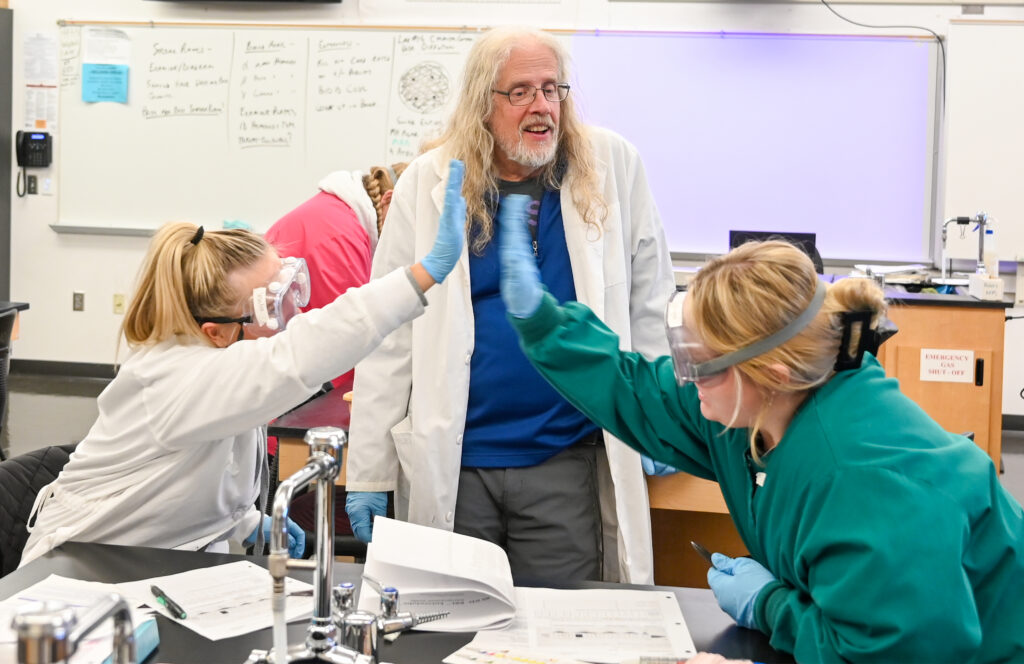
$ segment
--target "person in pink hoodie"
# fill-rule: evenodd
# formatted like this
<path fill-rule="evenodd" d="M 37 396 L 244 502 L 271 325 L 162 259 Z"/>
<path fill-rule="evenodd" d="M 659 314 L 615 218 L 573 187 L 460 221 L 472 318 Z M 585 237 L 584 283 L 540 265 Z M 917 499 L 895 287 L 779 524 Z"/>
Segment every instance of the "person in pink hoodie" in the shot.
<path fill-rule="evenodd" d="M 391 189 L 406 164 L 400 163 L 389 167 L 374 167 L 365 175 L 359 172 L 337 171 L 326 176 L 319 184 L 319 192 L 274 223 L 265 235 L 266 240 L 283 256 L 301 257 L 305 259 L 311 282 L 311 298 L 303 311 L 322 307 L 350 288 L 369 282 L 372 258 L 386 211 Z M 346 392 L 352 390 L 353 372 L 349 371 L 331 381 L 334 387 Z"/>

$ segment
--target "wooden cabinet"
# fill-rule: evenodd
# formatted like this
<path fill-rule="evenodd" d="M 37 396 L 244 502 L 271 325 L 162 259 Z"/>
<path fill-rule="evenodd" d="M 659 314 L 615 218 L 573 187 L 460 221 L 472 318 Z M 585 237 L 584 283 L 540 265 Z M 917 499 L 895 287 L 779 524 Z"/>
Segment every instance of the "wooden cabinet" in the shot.
<path fill-rule="evenodd" d="M 268 435 L 278 437 L 279 468 L 278 479 L 286 479 L 304 466 L 309 457 L 309 446 L 304 440 L 305 433 L 311 428 L 328 426 L 339 427 L 347 432 L 349 426 L 351 405 L 344 397 L 342 390 L 332 390 L 310 400 L 272 422 L 268 428 Z M 342 465 L 338 476 L 335 481 L 335 485 L 344 486 L 346 477 L 347 444 L 343 449 Z"/>
<path fill-rule="evenodd" d="M 1003 353 L 1006 304 L 1001 302 L 983 302 L 959 296 L 946 296 L 902 294 L 891 300 L 888 317 L 899 327 L 899 332 L 881 346 L 878 357 L 889 376 L 899 379 L 901 391 L 919 405 L 944 428 L 953 432 L 974 432 L 976 444 L 988 453 L 997 465 L 1000 460 L 1002 431 L 1002 403 Z M 924 349 L 972 352 L 973 358 L 968 382 L 934 381 L 922 380 L 922 353 Z"/>
<path fill-rule="evenodd" d="M 655 583 L 659 585 L 706 588 L 707 565 L 691 547 L 691 540 L 701 544 L 711 551 L 721 552 L 731 556 L 745 555 L 747 551 L 733 523 L 718 484 L 683 473 L 661 477 L 651 476 L 647 480 L 651 512 Z"/>

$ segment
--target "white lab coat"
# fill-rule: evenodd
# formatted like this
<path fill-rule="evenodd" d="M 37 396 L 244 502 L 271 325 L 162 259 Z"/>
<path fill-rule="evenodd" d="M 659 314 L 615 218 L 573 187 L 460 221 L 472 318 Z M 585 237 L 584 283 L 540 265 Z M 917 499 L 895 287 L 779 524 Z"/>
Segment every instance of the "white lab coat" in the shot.
<path fill-rule="evenodd" d="M 372 284 L 346 292 L 329 305 L 294 318 L 286 331 L 273 337 L 241 342 L 221 350 L 189 336 L 134 350 L 98 399 L 99 417 L 57 479 L 38 494 L 38 516 L 23 553 L 22 565 L 68 540 L 195 550 L 226 539 L 244 540 L 261 521 L 255 503 L 266 445 L 261 426 L 304 400 L 331 378 L 349 369 L 392 330 L 423 311 L 422 295 L 402 269 Z"/>
<path fill-rule="evenodd" d="M 357 366 L 347 465 L 347 488 L 351 491 L 396 491 L 396 515 L 411 522 L 452 530 L 468 398 L 470 359 L 474 349 L 474 323 L 468 255 L 466 250 L 444 284 L 428 293 L 430 307 L 424 316 L 400 328 Z M 601 230 L 586 224 L 572 202 L 570 169 L 561 189 L 562 215 L 577 297 L 620 335 L 622 347 L 653 357 L 668 353 L 663 311 L 674 284 L 663 228 L 637 151 L 621 137 L 605 130 L 592 129 L 600 188 L 610 211 Z M 646 487 L 638 454 L 606 433 L 607 465 L 602 464 L 600 481 L 605 537 L 605 580 L 639 583 L 653 583 L 652 545 Z M 447 177 L 448 157 L 442 146 L 415 159 L 399 180 L 373 264 L 373 276 L 423 257 L 429 251 L 437 229 Z"/>

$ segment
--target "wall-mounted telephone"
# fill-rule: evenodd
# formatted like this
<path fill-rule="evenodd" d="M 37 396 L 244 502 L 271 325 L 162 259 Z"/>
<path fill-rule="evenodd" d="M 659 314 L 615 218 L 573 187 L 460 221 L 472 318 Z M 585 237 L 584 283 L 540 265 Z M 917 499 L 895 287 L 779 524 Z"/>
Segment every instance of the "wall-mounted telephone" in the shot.
<path fill-rule="evenodd" d="M 36 186 L 36 176 L 30 176 L 26 174 L 26 168 L 42 168 L 50 166 L 52 159 L 52 138 L 49 133 L 38 131 L 24 131 L 18 130 L 16 134 L 16 156 L 17 164 L 21 169 L 18 175 L 16 191 L 18 196 L 22 198 L 26 193 L 33 194 L 37 193 Z"/>
<path fill-rule="evenodd" d="M 16 132 L 16 151 L 17 165 L 23 168 L 46 167 L 50 165 L 52 160 L 52 139 L 50 134 L 46 132 L 30 131 L 20 131 Z"/>

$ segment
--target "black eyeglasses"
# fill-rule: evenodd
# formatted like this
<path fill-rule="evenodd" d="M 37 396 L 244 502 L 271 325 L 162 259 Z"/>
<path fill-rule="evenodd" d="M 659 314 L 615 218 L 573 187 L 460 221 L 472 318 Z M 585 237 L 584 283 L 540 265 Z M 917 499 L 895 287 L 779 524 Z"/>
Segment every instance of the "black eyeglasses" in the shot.
<path fill-rule="evenodd" d="M 522 106 L 530 104 L 535 100 L 538 89 L 543 93 L 545 99 L 550 102 L 559 102 L 563 101 L 567 98 L 570 88 L 570 84 L 556 84 L 550 83 L 539 87 L 527 85 L 517 86 L 508 91 L 503 91 L 492 89 L 493 93 L 504 95 L 512 106 Z"/>
<path fill-rule="evenodd" d="M 245 326 L 252 323 L 252 316 L 247 315 L 239 317 L 194 317 L 194 320 L 201 325 L 205 323 L 229 324 L 238 323 L 240 325 L 236 341 L 243 341 L 245 334 Z"/>
<path fill-rule="evenodd" d="M 235 323 L 248 324 L 252 323 L 252 316 L 246 315 L 247 316 L 235 317 L 194 317 L 195 321 L 200 324 L 210 322 L 208 323 L 226 324 Z"/>

